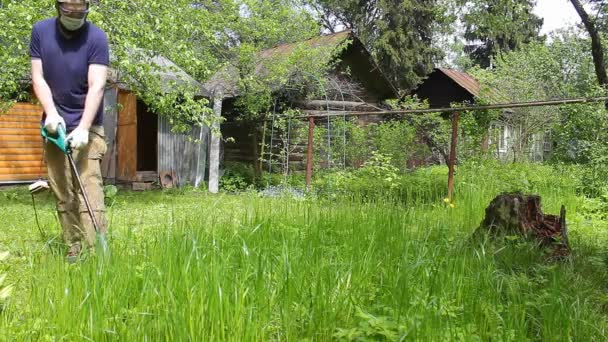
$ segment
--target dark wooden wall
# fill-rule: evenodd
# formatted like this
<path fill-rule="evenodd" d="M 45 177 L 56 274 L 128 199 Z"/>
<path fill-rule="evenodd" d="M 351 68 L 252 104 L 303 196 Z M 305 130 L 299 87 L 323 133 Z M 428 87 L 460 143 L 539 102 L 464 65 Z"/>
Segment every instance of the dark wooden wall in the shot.
<path fill-rule="evenodd" d="M 450 107 L 450 103 L 457 103 L 468 102 L 472 104 L 474 103 L 474 96 L 471 94 L 442 72 L 434 72 L 412 93 L 422 100 L 428 100 L 431 108 L 435 108 Z"/>

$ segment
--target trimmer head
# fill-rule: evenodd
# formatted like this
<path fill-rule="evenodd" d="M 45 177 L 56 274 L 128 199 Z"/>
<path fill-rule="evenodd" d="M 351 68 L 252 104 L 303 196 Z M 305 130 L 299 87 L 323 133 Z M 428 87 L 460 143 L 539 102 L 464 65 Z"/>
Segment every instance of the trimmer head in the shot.
<path fill-rule="evenodd" d="M 29 190 L 31 194 L 36 194 L 45 191 L 49 189 L 49 186 L 47 182 L 43 180 L 40 180 L 34 183 L 29 186 Z"/>

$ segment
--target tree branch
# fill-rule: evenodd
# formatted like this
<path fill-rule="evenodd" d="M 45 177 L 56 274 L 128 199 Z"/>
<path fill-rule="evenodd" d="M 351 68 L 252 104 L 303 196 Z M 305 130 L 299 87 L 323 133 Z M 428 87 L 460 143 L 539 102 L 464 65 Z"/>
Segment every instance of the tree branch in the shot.
<path fill-rule="evenodd" d="M 603 49 L 600 36 L 597 29 L 594 21 L 589 16 L 585 10 L 580 0 L 571 0 L 571 2 L 577 12 L 590 36 L 592 41 L 592 55 L 596 74 L 599 84 L 604 87 L 608 85 L 608 76 L 606 72 Z"/>

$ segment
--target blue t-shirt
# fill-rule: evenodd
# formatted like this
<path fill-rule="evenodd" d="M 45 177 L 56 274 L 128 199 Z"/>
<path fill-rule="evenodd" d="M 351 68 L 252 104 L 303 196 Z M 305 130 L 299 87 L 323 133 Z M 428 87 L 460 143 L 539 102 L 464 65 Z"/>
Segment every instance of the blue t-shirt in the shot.
<path fill-rule="evenodd" d="M 57 17 L 37 22 L 33 27 L 31 36 L 30 55 L 32 59 L 41 59 L 42 63 L 44 78 L 50 88 L 58 112 L 65 120 L 68 132 L 77 127 L 80 122 L 84 110 L 88 87 L 88 68 L 90 64 L 96 64 L 109 65 L 109 46 L 106 34 L 100 28 L 87 21 L 74 37 L 68 39 L 61 33 Z M 103 125 L 103 105 L 99 106 L 93 125 Z"/>

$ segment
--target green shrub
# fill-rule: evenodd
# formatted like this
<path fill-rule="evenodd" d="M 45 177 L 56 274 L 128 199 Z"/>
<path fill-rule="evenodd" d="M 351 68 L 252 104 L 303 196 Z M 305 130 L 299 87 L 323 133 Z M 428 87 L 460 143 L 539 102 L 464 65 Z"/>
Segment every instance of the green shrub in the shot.
<path fill-rule="evenodd" d="M 220 180 L 220 187 L 223 191 L 230 192 L 239 192 L 255 186 L 255 172 L 252 165 L 236 162 L 230 162 L 225 164 L 225 171 Z"/>

